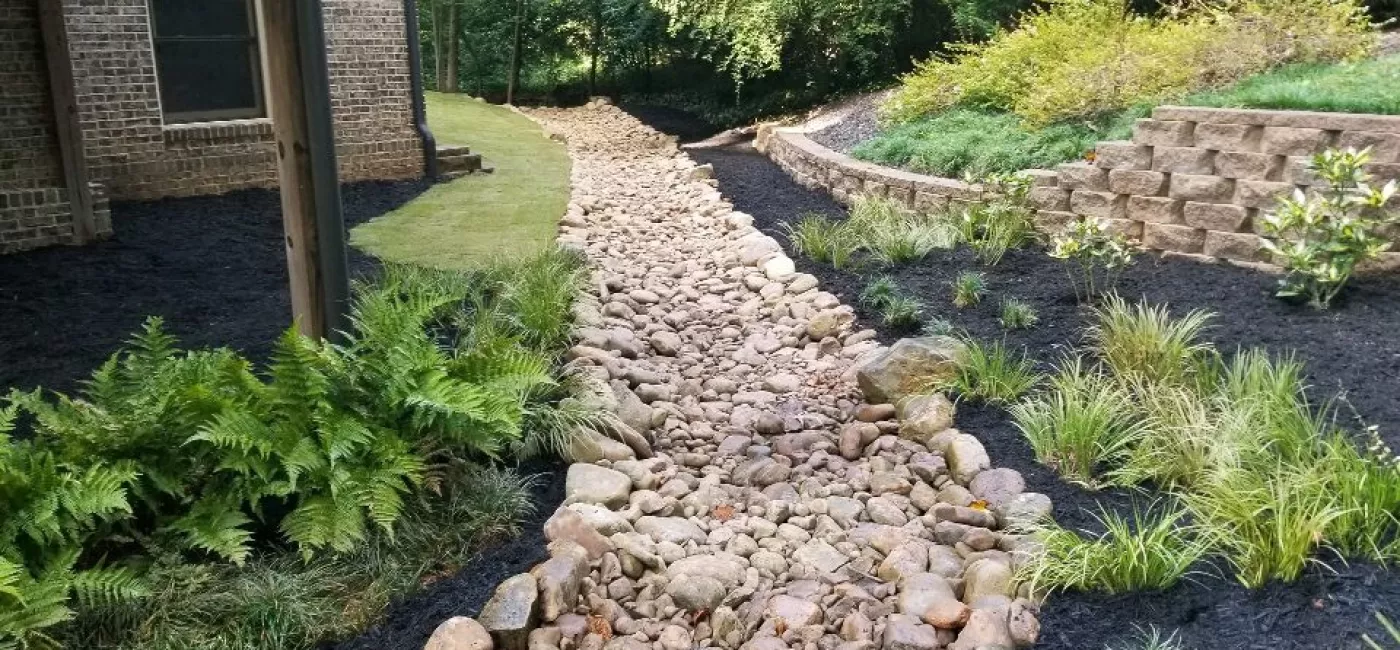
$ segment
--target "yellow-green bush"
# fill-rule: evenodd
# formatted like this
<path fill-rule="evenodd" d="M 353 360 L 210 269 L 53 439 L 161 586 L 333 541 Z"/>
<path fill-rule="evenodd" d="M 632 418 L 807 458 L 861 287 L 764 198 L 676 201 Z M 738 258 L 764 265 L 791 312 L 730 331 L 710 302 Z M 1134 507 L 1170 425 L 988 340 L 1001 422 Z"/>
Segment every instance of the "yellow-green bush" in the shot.
<path fill-rule="evenodd" d="M 1000 33 L 987 43 L 958 46 L 951 58 L 934 58 L 919 65 L 885 107 L 886 117 L 902 122 L 958 105 L 1013 111 L 1035 126 L 1118 110 L 1143 103 L 1159 101 L 1233 81 L 1287 62 L 1344 60 L 1363 56 L 1373 48 L 1376 37 L 1363 8 L 1354 0 L 1228 0 L 1207 4 L 1192 1 L 1155 18 L 1132 13 L 1126 0 L 1051 0 L 1047 7 L 1025 14 L 1017 30 Z"/>

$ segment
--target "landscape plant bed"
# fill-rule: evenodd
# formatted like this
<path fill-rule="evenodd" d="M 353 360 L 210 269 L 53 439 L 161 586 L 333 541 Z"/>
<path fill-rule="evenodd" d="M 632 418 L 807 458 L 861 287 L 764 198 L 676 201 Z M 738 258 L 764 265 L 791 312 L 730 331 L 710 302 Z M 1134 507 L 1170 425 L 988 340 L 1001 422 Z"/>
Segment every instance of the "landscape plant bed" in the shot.
<path fill-rule="evenodd" d="M 470 562 L 451 575 L 444 576 L 391 605 L 381 621 L 357 637 L 324 647 L 335 650 L 421 650 L 434 630 L 444 621 L 455 616 L 475 617 L 500 583 L 511 576 L 528 570 L 548 558 L 543 525 L 564 500 L 564 466 L 557 461 L 530 461 L 515 471 L 536 478 L 532 495 L 535 511 L 521 522 L 519 536 L 485 549 Z"/>
<path fill-rule="evenodd" d="M 1345 392 L 1335 409 L 1341 423 L 1354 432 L 1373 424 L 1393 448 L 1400 442 L 1400 406 L 1392 397 L 1400 392 L 1400 340 L 1393 327 L 1400 315 L 1400 278 L 1390 276 L 1359 278 L 1330 312 L 1282 302 L 1272 296 L 1276 277 L 1246 269 L 1144 255 L 1123 277 L 1118 290 L 1125 298 L 1169 305 L 1174 316 L 1199 308 L 1216 313 L 1204 337 L 1225 354 L 1244 347 L 1263 347 L 1277 354 L 1294 351 L 1306 365 L 1315 405 Z M 1328 565 L 1310 567 L 1299 581 L 1250 591 L 1237 584 L 1226 566 L 1200 565 L 1198 573 L 1165 592 L 1113 596 L 1076 592 L 1053 595 L 1044 612 L 1041 648 L 1098 648 L 1135 637 L 1134 626 L 1154 626 L 1167 634 L 1177 630 L 1184 648 L 1361 648 L 1363 631 L 1381 639 L 1373 612 L 1400 612 L 1400 576 L 1379 567 L 1332 557 L 1323 552 L 1318 557 Z M 825 289 L 854 305 L 872 277 L 887 275 L 927 306 L 926 316 L 945 319 L 972 338 L 988 341 L 1004 340 L 1015 351 L 1026 350 L 1042 369 L 1081 345 L 1091 314 L 1078 305 L 1061 262 L 1049 258 L 1041 247 L 1010 251 L 997 267 L 983 266 L 969 250 L 937 251 L 915 264 L 844 272 L 799 256 L 788 247 L 800 271 L 817 275 Z M 1030 489 L 1052 497 L 1056 521 L 1069 529 L 1097 528 L 1093 515 L 1101 508 L 1122 514 L 1153 501 L 1155 495 L 1115 490 L 1092 492 L 1064 482 L 1053 471 L 1037 463 L 1026 440 L 1001 408 L 960 404 L 958 427 L 982 440 L 995 464 L 1022 472 Z M 691 156 L 714 165 L 721 191 L 741 210 L 755 216 L 755 226 L 787 245 L 786 228 L 811 211 L 841 219 L 846 212 L 826 196 L 798 186 L 772 162 L 746 146 L 692 150 Z M 953 278 L 966 270 L 986 273 L 987 295 L 980 304 L 960 311 L 951 304 Z M 1039 324 L 1028 330 L 1006 331 L 998 321 L 1003 296 L 1027 301 L 1039 314 Z M 861 308 L 858 319 L 888 343 L 910 334 L 884 327 L 874 313 Z"/>
<path fill-rule="evenodd" d="M 163 318 L 168 331 L 192 348 L 228 346 L 255 359 L 265 359 L 279 333 L 290 324 L 290 304 L 279 194 L 275 191 L 254 189 L 213 196 L 116 203 L 111 207 L 115 234 L 108 240 L 84 247 L 54 247 L 0 257 L 0 390 L 44 388 L 66 391 L 104 361 L 149 315 Z M 428 189 L 428 181 L 378 182 L 349 183 L 341 188 L 346 222 L 348 228 L 396 209 Z M 352 275 L 362 275 L 377 267 L 374 259 L 352 248 L 350 254 Z"/>

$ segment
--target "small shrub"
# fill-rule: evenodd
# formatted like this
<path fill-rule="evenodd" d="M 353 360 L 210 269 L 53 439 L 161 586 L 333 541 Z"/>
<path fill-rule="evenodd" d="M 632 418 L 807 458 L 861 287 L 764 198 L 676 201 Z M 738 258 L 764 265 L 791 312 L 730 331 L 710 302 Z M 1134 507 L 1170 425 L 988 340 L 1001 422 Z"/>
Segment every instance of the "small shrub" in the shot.
<path fill-rule="evenodd" d="M 1086 368 L 1081 359 L 1073 359 L 1062 365 L 1058 374 L 1051 379 L 1049 389 L 1045 394 L 1032 397 L 1012 407 L 1010 413 L 1016 425 L 1027 439 L 1039 462 L 1054 469 L 1065 479 L 1094 488 L 1100 484 L 1100 470 L 1117 465 L 1144 433 L 1144 424 L 1136 413 L 1131 394 L 1111 378 Z"/>
<path fill-rule="evenodd" d="M 985 292 L 985 276 L 979 272 L 963 272 L 958 275 L 953 283 L 954 294 L 952 303 L 959 308 L 964 308 L 979 304 Z"/>
<path fill-rule="evenodd" d="M 1028 197 L 1032 179 L 1022 174 L 998 174 L 975 179 L 984 189 L 983 199 L 965 210 L 960 225 L 960 238 L 972 248 L 983 263 L 993 265 L 999 263 L 1008 250 L 1018 248 L 1035 240 L 1036 232 L 1033 220 L 1034 210 L 1029 203 Z"/>
<path fill-rule="evenodd" d="M 952 247 L 956 241 L 956 232 L 943 220 L 911 213 L 901 204 L 889 199 L 864 196 L 853 205 L 848 226 L 850 236 L 880 264 L 889 265 L 908 263 L 923 258 L 934 250 Z"/>
<path fill-rule="evenodd" d="M 1130 518 L 1102 511 L 1096 516 L 1106 532 L 1090 539 L 1075 532 L 1053 525 L 1033 532 L 1033 537 L 1043 545 L 1043 551 L 1033 554 L 1020 568 L 1018 578 L 1028 583 L 1034 593 L 1051 593 L 1063 591 L 1095 591 L 1114 594 L 1145 590 L 1161 590 L 1176 584 L 1207 551 L 1209 547 L 1180 524 L 1186 513 L 1181 511 L 1154 514 L 1136 510 Z"/>
<path fill-rule="evenodd" d="M 909 332 L 917 331 L 921 328 L 924 309 L 924 305 L 918 300 L 908 296 L 898 296 L 887 303 L 881 310 L 881 318 L 883 323 L 892 329 Z"/>
<path fill-rule="evenodd" d="M 1388 635 L 1396 645 L 1396 647 L 1400 647 L 1400 628 L 1393 623 L 1383 614 L 1376 612 L 1375 616 L 1378 622 L 1386 631 Z M 1385 650 L 1387 649 L 1368 635 L 1363 634 L 1363 641 L 1373 650 Z"/>
<path fill-rule="evenodd" d="M 1113 292 L 1123 270 L 1133 263 L 1133 250 L 1126 237 L 1119 234 L 1109 234 L 1099 220 L 1081 219 L 1066 231 L 1053 237 L 1049 256 L 1068 262 L 1066 270 L 1077 299 L 1081 303 L 1089 302 L 1101 295 Z"/>
<path fill-rule="evenodd" d="M 901 294 L 902 291 L 894 279 L 888 276 L 882 276 L 872 281 L 863 289 L 859 299 L 861 303 L 875 309 L 880 309 Z"/>
<path fill-rule="evenodd" d="M 976 341 L 967 341 L 967 353 L 958 366 L 957 372 L 946 386 L 940 387 L 957 392 L 961 397 L 993 403 L 1008 404 L 1016 401 L 1030 391 L 1041 379 L 1032 362 L 1023 354 L 1013 356 L 1003 342 L 995 342 L 988 346 Z"/>
<path fill-rule="evenodd" d="M 1116 375 L 1124 377 L 1137 377 L 1156 383 L 1182 384 L 1187 380 L 1200 355 L 1209 350 L 1209 345 L 1199 341 L 1200 335 L 1212 317 L 1209 313 L 1196 310 L 1179 319 L 1173 319 L 1165 306 L 1153 306 L 1142 303 L 1131 306 L 1123 299 L 1115 296 L 1095 311 L 1097 322 L 1089 331 L 1088 337 L 1097 353 Z"/>
<path fill-rule="evenodd" d="M 1316 309 L 1327 309 L 1347 284 L 1359 264 L 1377 258 L 1392 245 L 1379 231 L 1384 226 L 1400 222 L 1400 213 L 1387 210 L 1386 204 L 1400 189 L 1394 180 L 1382 188 L 1371 187 L 1364 166 L 1370 159 L 1370 150 L 1340 152 L 1333 150 L 1317 155 L 1308 167 L 1327 183 L 1327 190 L 1306 195 L 1300 189 L 1293 198 L 1284 200 L 1280 208 L 1263 221 L 1266 248 L 1287 271 L 1277 295 L 1287 298 L 1304 298 Z"/>
<path fill-rule="evenodd" d="M 1000 322 L 1003 327 L 1010 330 L 1023 329 L 1028 329 L 1035 326 L 1039 321 L 1039 317 L 1036 311 L 1030 304 L 1015 298 L 1006 298 L 1001 302 Z"/>
<path fill-rule="evenodd" d="M 940 335 L 944 336 L 954 334 L 956 327 L 952 322 L 941 318 L 934 318 L 927 321 L 924 325 L 923 332 L 930 335 Z"/>
<path fill-rule="evenodd" d="M 838 268 L 845 268 L 853 255 L 857 244 L 850 238 L 848 230 L 842 223 L 818 214 L 809 214 L 802 217 L 795 226 L 791 224 L 784 224 L 790 242 L 796 252 L 820 263 L 829 263 Z"/>

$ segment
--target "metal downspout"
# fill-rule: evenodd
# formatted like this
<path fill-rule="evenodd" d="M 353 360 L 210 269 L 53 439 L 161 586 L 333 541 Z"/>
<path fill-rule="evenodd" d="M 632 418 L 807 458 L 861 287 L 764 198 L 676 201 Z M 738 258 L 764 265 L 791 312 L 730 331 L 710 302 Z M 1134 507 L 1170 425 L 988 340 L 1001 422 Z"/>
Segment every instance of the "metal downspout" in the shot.
<path fill-rule="evenodd" d="M 422 75 L 421 47 L 418 23 L 417 0 L 404 0 L 405 25 L 407 34 L 413 114 L 416 128 L 423 145 L 425 177 L 434 181 L 439 177 L 438 164 L 435 139 L 427 123 Z"/>

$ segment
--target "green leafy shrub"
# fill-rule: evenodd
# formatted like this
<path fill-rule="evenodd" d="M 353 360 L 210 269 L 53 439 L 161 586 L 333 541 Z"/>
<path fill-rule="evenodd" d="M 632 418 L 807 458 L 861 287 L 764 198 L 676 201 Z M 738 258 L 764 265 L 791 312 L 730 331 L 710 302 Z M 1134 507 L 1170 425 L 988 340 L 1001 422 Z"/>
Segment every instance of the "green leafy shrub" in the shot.
<path fill-rule="evenodd" d="M 1287 298 L 1304 298 L 1315 308 L 1326 309 L 1347 284 L 1359 264 L 1375 259 L 1392 245 L 1379 231 L 1382 227 L 1400 222 L 1400 213 L 1387 210 L 1386 205 L 1400 189 L 1394 180 L 1382 188 L 1371 187 L 1364 167 L 1371 157 L 1369 151 L 1332 151 L 1318 154 L 1308 167 L 1328 185 L 1326 190 L 1307 195 L 1299 191 L 1292 199 L 1285 199 L 1279 209 L 1264 219 L 1265 247 L 1286 270 L 1278 295 Z"/>
<path fill-rule="evenodd" d="M 886 115 L 896 121 L 907 121 L 955 106 L 1013 111 L 1035 126 L 1103 114 L 1220 85 L 1284 63 L 1354 59 L 1368 52 L 1375 42 L 1367 15 L 1358 3 L 1327 0 L 1232 0 L 1217 7 L 1194 8 L 1155 18 L 1133 14 L 1128 0 L 1058 0 L 1023 16 L 1017 30 L 1000 33 L 987 43 L 957 46 L 951 59 L 935 58 L 919 65 L 885 107 Z"/>
<path fill-rule="evenodd" d="M 961 272 L 953 282 L 953 304 L 959 308 L 964 308 L 979 304 L 986 290 L 985 276 L 979 272 Z"/>
<path fill-rule="evenodd" d="M 960 360 L 956 372 L 946 385 L 938 386 L 940 390 L 952 390 L 963 398 L 1001 404 L 1012 404 L 1031 390 L 1042 378 L 1035 370 L 1034 363 L 1023 354 L 1015 355 L 1007 347 L 1004 342 L 998 341 L 989 345 L 969 340 L 966 344 L 966 355 Z"/>
<path fill-rule="evenodd" d="M 1033 217 L 1035 212 L 1028 199 L 1032 181 L 1029 176 L 1017 173 L 989 175 L 975 180 L 983 189 L 983 198 L 965 209 L 959 224 L 960 238 L 972 248 L 983 263 L 993 265 L 999 263 L 1007 251 L 1035 241 L 1036 233 Z"/>
<path fill-rule="evenodd" d="M 1105 532 L 1092 538 L 1086 538 L 1075 532 L 1053 525 L 1033 531 L 1032 535 L 1044 548 L 1039 552 L 1031 553 L 1018 569 L 1018 578 L 1027 583 L 1034 593 L 1050 593 L 1062 591 L 1097 591 L 1114 594 L 1145 590 L 1161 590 L 1175 585 L 1210 548 L 1195 536 L 1190 529 L 1181 524 L 1186 514 L 1182 511 L 1155 513 L 1136 510 L 1131 518 L 1101 511 L 1097 517 Z"/>
<path fill-rule="evenodd" d="M 1039 317 L 1035 309 L 1029 304 L 1019 299 L 1009 297 L 1002 300 L 999 320 L 1003 327 L 1010 330 L 1023 329 L 1028 329 L 1035 326 L 1039 321 Z"/>
<path fill-rule="evenodd" d="M 1131 392 L 1116 383 L 1113 379 L 1085 366 L 1082 360 L 1075 358 L 1062 364 L 1059 373 L 1050 380 L 1049 390 L 1044 394 L 1033 396 L 1013 406 L 1010 413 L 1017 427 L 1027 439 L 1039 462 L 1054 469 L 1067 480 L 1094 488 L 1099 487 L 1101 472 L 1117 465 L 1144 433 L 1145 425 L 1134 407 Z"/>
<path fill-rule="evenodd" d="M 1099 296 L 1113 292 L 1123 270 L 1134 263 L 1133 249 L 1126 237 L 1120 234 L 1109 234 L 1100 220 L 1080 219 L 1065 231 L 1052 237 L 1052 244 L 1048 255 L 1066 262 L 1066 271 L 1078 301 L 1082 303 L 1090 302 Z"/>

